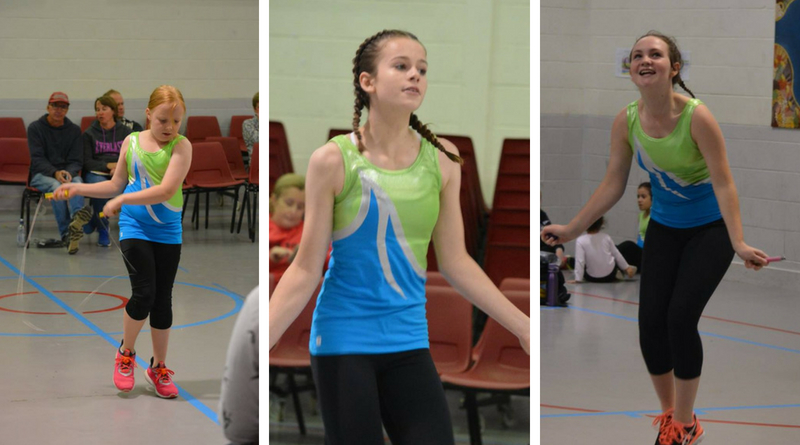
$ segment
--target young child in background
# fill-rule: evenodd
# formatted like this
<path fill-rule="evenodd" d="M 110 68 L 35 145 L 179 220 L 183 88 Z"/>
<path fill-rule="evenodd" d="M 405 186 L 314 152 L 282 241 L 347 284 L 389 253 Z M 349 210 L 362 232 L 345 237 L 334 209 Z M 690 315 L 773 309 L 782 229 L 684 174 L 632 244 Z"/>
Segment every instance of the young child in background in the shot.
<path fill-rule="evenodd" d="M 277 180 L 270 198 L 269 241 L 269 273 L 274 276 L 276 285 L 293 260 L 299 246 L 303 229 L 303 220 L 305 209 L 305 177 L 298 174 L 290 173 L 282 176 Z"/>
<path fill-rule="evenodd" d="M 629 265 L 617 248 L 608 234 L 600 232 L 604 223 L 605 218 L 601 217 L 588 228 L 586 234 L 580 236 L 576 241 L 575 274 L 575 280 L 571 280 L 570 283 L 586 281 L 593 282 L 612 282 L 620 278 L 617 272 L 624 272 L 630 279 L 635 275 L 636 268 Z"/>
<path fill-rule="evenodd" d="M 640 211 L 638 217 L 638 234 L 636 243 L 629 241 L 625 241 L 618 245 L 617 248 L 628 263 L 628 264 L 637 268 L 637 273 L 641 273 L 641 262 L 644 245 L 645 234 L 650 220 L 650 210 L 652 206 L 652 195 L 650 182 L 642 182 L 637 189 L 637 204 Z"/>

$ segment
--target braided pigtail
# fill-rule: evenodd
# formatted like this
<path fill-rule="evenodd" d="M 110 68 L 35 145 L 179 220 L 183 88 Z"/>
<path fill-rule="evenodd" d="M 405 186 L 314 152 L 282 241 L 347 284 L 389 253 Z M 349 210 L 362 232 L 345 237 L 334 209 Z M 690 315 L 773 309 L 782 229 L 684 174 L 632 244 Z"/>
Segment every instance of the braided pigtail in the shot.
<path fill-rule="evenodd" d="M 677 81 L 676 83 L 682 88 L 690 94 L 692 98 L 696 98 L 692 91 L 688 89 L 683 81 L 680 77 L 680 74 L 676 75 Z"/>
<path fill-rule="evenodd" d="M 446 150 L 433 132 L 424 124 L 420 122 L 416 114 L 412 113 L 408 124 L 423 137 L 436 147 L 439 151 L 443 152 L 451 161 L 456 162 L 463 165 L 463 159 L 460 157 Z"/>
<path fill-rule="evenodd" d="M 358 150 L 362 151 L 365 149 L 359 128 L 362 114 L 362 110 L 365 106 L 369 110 L 369 96 L 361 87 L 359 77 L 362 72 L 366 72 L 371 73 L 374 69 L 374 60 L 378 52 L 377 43 L 385 36 L 394 32 L 390 30 L 384 30 L 366 39 L 359 47 L 353 60 L 353 68 L 354 80 L 353 80 L 355 99 L 353 121 L 353 130 L 357 138 Z"/>

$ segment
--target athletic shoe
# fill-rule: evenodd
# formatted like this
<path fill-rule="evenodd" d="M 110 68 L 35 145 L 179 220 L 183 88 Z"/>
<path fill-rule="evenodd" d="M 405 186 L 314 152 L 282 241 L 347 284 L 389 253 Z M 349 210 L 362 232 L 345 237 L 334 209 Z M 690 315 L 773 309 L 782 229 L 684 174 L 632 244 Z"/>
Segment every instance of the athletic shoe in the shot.
<path fill-rule="evenodd" d="M 662 431 L 659 437 L 660 445 L 695 445 L 700 443 L 704 436 L 704 430 L 693 413 L 693 424 L 689 425 L 681 424 L 673 419 Z"/>
<path fill-rule="evenodd" d="M 125 349 L 121 354 L 118 348 L 116 355 L 115 362 L 115 368 L 113 380 L 116 387 L 123 392 L 129 392 L 134 388 L 135 384 L 134 378 L 135 358 L 135 353 L 132 353 L 129 349 Z"/>
<path fill-rule="evenodd" d="M 111 244 L 109 237 L 109 235 L 108 230 L 104 229 L 99 229 L 98 232 L 98 245 L 102 247 L 109 247 Z"/>
<path fill-rule="evenodd" d="M 661 438 L 663 434 L 665 438 L 666 434 L 667 426 L 672 424 L 674 411 L 673 409 L 669 409 L 660 415 L 655 418 L 652 424 L 654 427 L 658 428 L 659 433 L 658 434 L 654 445 L 661 445 Z"/>
<path fill-rule="evenodd" d="M 171 377 L 175 373 L 166 367 L 163 361 L 160 361 L 156 367 L 153 367 L 153 358 L 151 358 L 151 364 L 146 371 L 146 379 L 154 388 L 157 396 L 164 398 L 174 398 L 178 396 L 178 390 L 173 383 Z"/>
<path fill-rule="evenodd" d="M 80 240 L 84 235 L 83 226 L 91 220 L 93 214 L 93 210 L 91 206 L 86 206 L 76 212 L 69 226 L 69 240 L 68 253 L 73 254 L 77 253 Z"/>

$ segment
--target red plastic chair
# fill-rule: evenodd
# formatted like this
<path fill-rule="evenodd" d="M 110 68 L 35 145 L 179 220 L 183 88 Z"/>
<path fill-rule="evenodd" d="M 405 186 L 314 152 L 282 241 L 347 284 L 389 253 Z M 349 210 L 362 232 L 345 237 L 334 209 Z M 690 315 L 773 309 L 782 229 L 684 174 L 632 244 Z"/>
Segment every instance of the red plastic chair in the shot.
<path fill-rule="evenodd" d="M 229 131 L 229 136 L 234 137 L 238 140 L 240 151 L 247 153 L 246 145 L 243 136 L 243 122 L 250 119 L 255 116 L 241 115 L 233 115 L 231 119 Z"/>
<path fill-rule="evenodd" d="M 524 352 L 517 338 L 490 317 L 482 335 L 483 347 L 474 364 L 466 372 L 442 374 L 441 378 L 447 389 L 456 389 L 465 393 L 465 407 L 467 411 L 471 445 L 478 445 L 482 444 L 477 406 L 487 404 L 477 401 L 477 394 L 482 393 L 498 394 L 506 396 L 515 395 L 530 396 L 530 357 Z M 530 315 L 530 291 L 505 291 L 505 295 L 512 303 L 526 314 Z M 497 400 L 489 399 L 489 404 L 494 404 Z"/>
<path fill-rule="evenodd" d="M 503 144 L 492 209 L 487 230 L 486 251 L 483 265 L 486 272 L 495 284 L 499 285 L 506 277 L 530 278 L 530 139 L 506 139 Z"/>
<path fill-rule="evenodd" d="M 472 336 L 472 304 L 461 296 L 455 289 L 449 286 L 426 285 L 426 313 L 428 322 L 430 351 L 433 360 L 439 374 L 450 373 L 459 373 L 465 371 L 470 363 Z"/>
<path fill-rule="evenodd" d="M 241 151 L 239 149 L 238 141 L 233 137 L 208 137 L 204 142 L 219 142 L 222 146 L 232 174 L 235 179 L 247 179 L 249 175 L 245 167 Z"/>
<path fill-rule="evenodd" d="M 269 370 L 270 378 L 269 391 L 284 397 L 291 393 L 301 434 L 306 435 L 304 419 L 298 395 L 302 391 L 315 390 L 311 376 L 309 344 L 311 325 L 317 298 L 321 288 L 320 282 L 304 309 L 295 320 L 287 329 L 269 353 Z M 286 374 L 289 388 L 285 389 L 279 387 L 275 384 L 277 377 L 281 373 Z M 309 383 L 303 387 L 298 386 L 295 380 L 295 375 L 306 375 Z"/>
<path fill-rule="evenodd" d="M 221 131 L 216 116 L 189 116 L 187 120 L 186 129 L 186 136 L 193 145 L 196 142 L 203 142 L 208 137 L 221 137 Z"/>
<path fill-rule="evenodd" d="M 329 140 L 339 135 L 352 133 L 354 131 L 351 129 L 330 129 L 329 132 L 328 136 L 328 140 Z"/>
<path fill-rule="evenodd" d="M 19 185 L 26 186 L 22 196 L 20 219 L 22 219 L 25 211 L 25 205 L 30 194 L 38 197 L 38 190 L 32 188 L 29 193 L 27 189 L 31 162 L 27 139 L 22 137 L 14 138 L 0 138 L 0 185 Z M 28 231 L 30 216 L 25 224 L 26 236 Z"/>
<path fill-rule="evenodd" d="M 96 116 L 92 115 L 93 116 L 86 116 L 82 117 L 80 127 L 81 125 L 81 130 L 82 134 L 84 132 L 91 126 L 92 122 L 96 120 Z"/>
<path fill-rule="evenodd" d="M 27 138 L 27 134 L 23 119 L 19 117 L 0 117 L 0 138 Z"/>
<path fill-rule="evenodd" d="M 246 207 L 247 212 L 248 228 L 248 233 L 252 243 L 255 241 L 255 233 L 257 217 L 259 184 L 259 143 L 254 143 L 248 181 L 244 191 L 243 204 L 240 210 L 237 234 L 241 229 L 243 215 Z M 252 204 L 252 218 L 251 215 L 251 206 L 249 198 L 251 194 L 253 195 Z"/>
<path fill-rule="evenodd" d="M 437 271 L 428 271 L 427 274 L 426 286 L 450 286 L 450 285 L 441 273 Z"/>
<path fill-rule="evenodd" d="M 189 171 L 184 182 L 192 188 L 183 191 L 188 195 L 195 194 L 196 196 L 192 219 L 195 223 L 195 229 L 199 228 L 199 217 L 198 213 L 200 193 L 206 193 L 205 222 L 205 228 L 208 229 L 209 203 L 209 193 L 215 191 L 234 191 L 234 199 L 238 203 L 239 187 L 244 184 L 244 180 L 234 179 L 230 171 L 222 146 L 219 142 L 198 142 L 192 144 L 192 160 Z M 235 225 L 235 205 L 231 217 L 231 223 L 230 232 L 233 233 Z"/>
<path fill-rule="evenodd" d="M 20 137 L 16 138 L 5 138 L 0 138 L 0 185 L 26 185 L 31 163 L 30 153 L 28 146 L 27 138 Z"/>

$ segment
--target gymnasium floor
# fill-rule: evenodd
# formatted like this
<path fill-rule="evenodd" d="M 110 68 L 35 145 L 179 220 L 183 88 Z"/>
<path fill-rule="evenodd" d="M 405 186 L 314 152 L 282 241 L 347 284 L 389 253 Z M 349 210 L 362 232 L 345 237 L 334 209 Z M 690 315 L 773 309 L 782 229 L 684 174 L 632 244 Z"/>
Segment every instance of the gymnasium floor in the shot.
<path fill-rule="evenodd" d="M 572 295 L 569 308 L 541 308 L 541 444 L 579 444 L 602 443 L 653 444 L 657 433 L 651 426 L 653 416 L 660 414 L 659 404 L 639 350 L 637 317 L 639 281 L 604 284 L 588 283 L 568 286 Z M 706 307 L 699 326 L 704 346 L 704 366 L 695 410 L 706 431 L 703 445 L 744 444 L 797 445 L 800 441 L 800 324 L 797 315 L 800 311 L 800 296 L 797 292 L 766 288 L 724 280 Z M 735 263 L 732 268 L 743 268 Z"/>
<path fill-rule="evenodd" d="M 216 413 L 227 348 L 236 317 L 246 295 L 258 284 L 258 242 L 251 244 L 244 227 L 242 234 L 229 234 L 231 200 L 227 198 L 225 207 L 212 206 L 209 229 L 193 230 L 186 216 L 181 264 L 173 291 L 174 326 L 171 334 L 167 364 L 181 393 L 176 400 L 158 399 L 143 378 L 152 350 L 147 323 L 137 341 L 136 389 L 127 394 L 117 391 L 112 382 L 115 349 L 121 338 L 122 305 L 130 296 L 130 285 L 120 252 L 114 244 L 109 248 L 98 247 L 96 233 L 83 238 L 77 255 L 68 255 L 65 249 L 43 249 L 31 247 L 27 250 L 21 295 L 18 289 L 23 250 L 14 244 L 18 219 L 14 211 L 0 213 L 0 360 L 4 365 L 0 377 L 0 429 L 3 443 L 28 444 L 226 444 Z M 58 236 L 51 208 L 35 222 L 33 238 L 49 238 Z M 112 223 L 113 238 L 118 239 L 116 224 Z"/>

